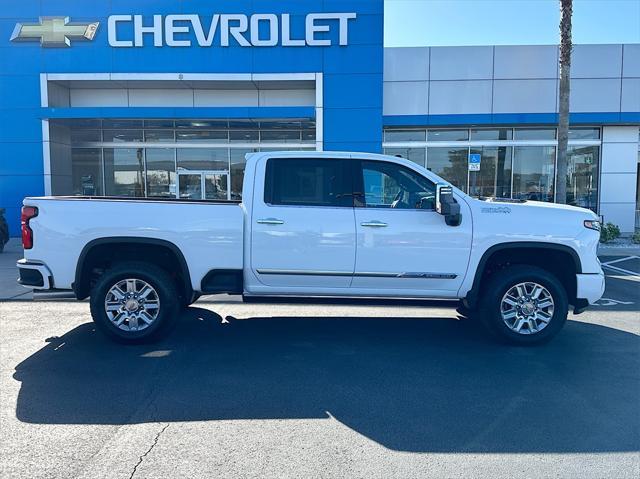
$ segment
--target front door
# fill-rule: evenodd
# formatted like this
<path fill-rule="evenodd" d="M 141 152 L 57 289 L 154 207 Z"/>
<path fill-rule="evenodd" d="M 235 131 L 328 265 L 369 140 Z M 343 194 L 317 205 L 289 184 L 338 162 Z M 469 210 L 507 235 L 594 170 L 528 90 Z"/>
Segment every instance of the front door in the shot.
<path fill-rule="evenodd" d="M 351 282 L 355 258 L 355 233 L 351 170 L 348 160 L 325 158 L 270 158 L 259 164 L 258 169 L 266 168 L 264 186 L 256 183 L 251 222 L 251 265 L 253 273 L 266 293 L 305 293 L 322 294 L 336 288 L 348 288 Z"/>
<path fill-rule="evenodd" d="M 207 200 L 230 200 L 229 178 L 229 171 L 206 171 L 178 170 L 178 179 L 177 198 L 182 199 Z"/>
<path fill-rule="evenodd" d="M 355 294 L 367 294 L 376 295 L 392 293 L 397 296 L 437 296 L 454 297 L 464 278 L 469 258 L 472 238 L 471 220 L 467 209 L 461 204 L 463 215 L 462 224 L 456 227 L 447 226 L 444 217 L 435 211 L 435 184 L 415 170 L 398 164 L 384 161 L 360 161 L 356 181 L 361 185 L 356 191 L 364 192 L 356 203 L 355 214 L 357 234 L 356 262 L 352 286 Z"/>

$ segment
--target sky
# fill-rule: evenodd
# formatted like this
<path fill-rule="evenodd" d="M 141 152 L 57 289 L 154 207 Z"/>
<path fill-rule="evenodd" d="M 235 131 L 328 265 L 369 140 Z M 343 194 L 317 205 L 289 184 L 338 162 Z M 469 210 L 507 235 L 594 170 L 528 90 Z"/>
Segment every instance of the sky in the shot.
<path fill-rule="evenodd" d="M 559 0 L 385 0 L 385 29 L 384 42 L 387 47 L 414 46 L 499 45 L 510 44 L 523 45 L 540 44 L 557 44 L 559 40 L 558 28 L 559 20 Z M 640 0 L 574 0 L 573 15 L 573 43 L 578 44 L 601 43 L 640 43 Z"/>

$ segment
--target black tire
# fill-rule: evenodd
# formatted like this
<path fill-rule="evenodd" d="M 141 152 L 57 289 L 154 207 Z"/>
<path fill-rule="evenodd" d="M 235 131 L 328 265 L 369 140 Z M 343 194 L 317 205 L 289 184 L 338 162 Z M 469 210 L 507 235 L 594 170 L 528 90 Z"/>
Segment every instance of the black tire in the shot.
<path fill-rule="evenodd" d="M 479 316 L 486 328 L 504 342 L 520 345 L 531 345 L 544 343 L 556 335 L 562 328 L 566 322 L 568 311 L 568 299 L 566 290 L 556 276 L 545 270 L 534 266 L 524 265 L 513 265 L 497 272 L 492 275 L 482 289 Z M 502 299 L 509 290 L 518 284 L 527 282 L 536 283 L 544 287 L 550 294 L 553 301 L 553 313 L 546 326 L 537 332 L 525 334 L 516 332 L 510 328 L 502 318 L 501 309 Z M 523 327 L 524 331 L 528 331 L 529 327 Z"/>
<path fill-rule="evenodd" d="M 169 274 L 162 269 L 152 264 L 140 262 L 123 262 L 106 271 L 97 281 L 91 292 L 90 305 L 92 317 L 98 329 L 114 341 L 126 344 L 136 344 L 152 342 L 160 339 L 170 331 L 179 318 L 180 305 L 177 286 Z M 149 284 L 155 291 L 159 300 L 159 310 L 153 322 L 144 329 L 136 331 L 127 331 L 119 328 L 110 321 L 105 310 L 105 302 L 110 289 L 120 281 L 126 279 L 132 279 L 141 280 Z"/>

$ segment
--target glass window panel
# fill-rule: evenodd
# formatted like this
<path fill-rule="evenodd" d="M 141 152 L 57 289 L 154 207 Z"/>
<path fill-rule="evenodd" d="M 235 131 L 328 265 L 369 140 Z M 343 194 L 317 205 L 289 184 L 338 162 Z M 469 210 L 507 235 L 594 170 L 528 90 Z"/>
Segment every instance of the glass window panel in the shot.
<path fill-rule="evenodd" d="M 507 140 L 511 140 L 513 131 L 511 128 L 498 128 L 496 129 L 471 129 L 470 135 L 472 141 L 492 141 Z"/>
<path fill-rule="evenodd" d="M 142 129 L 143 125 L 143 120 L 138 120 L 120 119 L 122 120 L 114 119 L 104 119 L 102 127 L 105 129 Z"/>
<path fill-rule="evenodd" d="M 389 142 L 396 142 L 419 141 L 425 141 L 426 137 L 426 130 L 384 130 L 384 141 Z"/>
<path fill-rule="evenodd" d="M 556 140 L 556 128 L 515 128 L 515 140 Z"/>
<path fill-rule="evenodd" d="M 244 174 L 246 165 L 245 154 L 257 151 L 257 149 L 230 149 L 230 164 L 231 200 L 242 200 L 242 190 L 244 178 Z"/>
<path fill-rule="evenodd" d="M 509 198 L 511 194 L 512 147 L 487 147 L 475 148 L 471 147 L 470 154 L 481 154 L 480 171 L 469 171 L 469 195 L 476 197 L 488 197 Z"/>
<path fill-rule="evenodd" d="M 524 199 L 539 201 L 553 201 L 554 193 L 554 168 L 556 151 L 555 147 L 545 146 L 527 146 L 523 147 L 514 147 L 513 168 L 513 198 Z"/>
<path fill-rule="evenodd" d="M 104 130 L 103 133 L 104 142 L 143 142 L 143 130 Z"/>
<path fill-rule="evenodd" d="M 230 142 L 250 143 L 259 142 L 259 130 L 230 130 L 229 135 Z"/>
<path fill-rule="evenodd" d="M 229 125 L 228 121 L 220 120 L 176 120 L 175 122 L 176 128 L 183 129 L 228 129 Z"/>
<path fill-rule="evenodd" d="M 469 134 L 468 130 L 464 129 L 458 129 L 454 130 L 428 130 L 427 135 L 427 141 L 465 141 L 469 139 Z"/>
<path fill-rule="evenodd" d="M 311 130 L 305 130 L 302 130 L 301 135 L 302 133 L 302 141 L 305 142 L 315 142 L 316 140 L 316 133 L 315 129 Z"/>
<path fill-rule="evenodd" d="M 205 174 L 204 179 L 205 193 L 204 198 L 208 200 L 228 200 L 228 175 L 224 174 Z"/>
<path fill-rule="evenodd" d="M 351 179 L 349 174 L 350 170 L 345 161 L 330 159 L 290 159 L 270 159 L 267 163 L 265 186 L 265 202 L 277 205 L 336 206 L 350 207 L 353 205 L 352 196 Z"/>
<path fill-rule="evenodd" d="M 301 140 L 301 130 L 290 131 L 292 130 L 268 130 L 266 131 L 261 131 L 260 133 L 262 142 L 271 143 L 299 143 Z"/>
<path fill-rule="evenodd" d="M 229 120 L 229 129 L 259 129 L 259 122 L 248 119 L 242 120 L 243 119 Z"/>
<path fill-rule="evenodd" d="M 176 140 L 179 142 L 203 142 L 226 143 L 228 140 L 228 131 L 226 130 L 201 131 L 197 130 L 193 130 L 189 131 L 176 131 Z"/>
<path fill-rule="evenodd" d="M 575 146 L 568 148 L 567 155 L 568 160 L 567 171 L 567 204 L 590 209 L 595 212 L 597 208 L 598 188 L 598 180 L 599 146 Z"/>
<path fill-rule="evenodd" d="M 467 192 L 468 148 L 431 147 L 427 149 L 427 169 L 448 181 L 463 191 Z"/>
<path fill-rule="evenodd" d="M 174 130 L 168 130 L 158 129 L 156 130 L 145 130 L 144 134 L 146 142 L 174 142 Z"/>
<path fill-rule="evenodd" d="M 203 199 L 202 192 L 202 178 L 201 174 L 178 174 L 179 199 L 188 199 L 199 200 Z"/>
<path fill-rule="evenodd" d="M 105 180 L 106 194 L 108 196 L 145 197 L 144 182 L 144 151 L 141 147 L 136 149 L 130 148 L 104 148 L 104 155 Z"/>
<path fill-rule="evenodd" d="M 425 166 L 426 152 L 425 148 L 386 148 L 383 152 L 387 155 L 394 156 L 398 156 L 409 160 L 422 166 Z"/>
<path fill-rule="evenodd" d="M 600 139 L 600 128 L 571 128 L 569 131 L 568 138 L 572 140 L 587 139 Z"/>
<path fill-rule="evenodd" d="M 174 120 L 163 119 L 158 120 L 144 120 L 144 128 L 163 129 L 173 129 L 175 125 Z"/>
<path fill-rule="evenodd" d="M 193 170 L 223 170 L 227 171 L 229 168 L 229 148 L 177 148 L 177 162 L 178 168 Z"/>
<path fill-rule="evenodd" d="M 72 186 L 74 195 L 81 195 L 96 196 L 103 195 L 102 186 L 102 175 L 101 150 L 97 148 L 92 148 L 88 149 L 82 148 L 73 148 L 71 151 Z"/>
<path fill-rule="evenodd" d="M 176 191 L 175 150 L 172 148 L 147 148 L 145 152 L 146 158 L 147 192 L 147 197 L 175 197 Z"/>
<path fill-rule="evenodd" d="M 102 121 L 98 119 L 66 119 L 64 120 L 50 120 L 50 124 L 58 124 L 69 127 L 73 129 L 101 129 Z"/>
<path fill-rule="evenodd" d="M 435 184 L 412 170 L 394 163 L 375 161 L 362 161 L 362 168 L 364 195 L 366 207 L 379 208 L 410 209 L 435 209 Z"/>
<path fill-rule="evenodd" d="M 97 142 L 101 142 L 101 130 L 79 129 L 71 129 L 70 132 L 71 140 L 72 144 L 78 143 Z"/>
<path fill-rule="evenodd" d="M 271 120 L 269 121 L 261 121 L 259 124 L 260 129 L 271 130 L 271 129 L 282 130 L 293 130 L 302 128 L 302 121 L 282 120 Z"/>

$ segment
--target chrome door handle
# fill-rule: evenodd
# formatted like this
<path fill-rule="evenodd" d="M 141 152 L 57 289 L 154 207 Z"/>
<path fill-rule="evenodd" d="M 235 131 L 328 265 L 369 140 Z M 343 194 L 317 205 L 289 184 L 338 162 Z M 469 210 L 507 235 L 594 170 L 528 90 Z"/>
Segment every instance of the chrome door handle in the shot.
<path fill-rule="evenodd" d="M 274 218 L 268 218 L 264 219 L 260 219 L 256 221 L 259 224 L 276 225 L 280 225 L 285 223 L 283 222 L 285 221 Z"/>
<path fill-rule="evenodd" d="M 363 222 L 362 221 L 361 226 L 366 227 L 386 227 L 389 225 L 388 224 L 383 222 L 374 220 L 374 221 Z"/>

